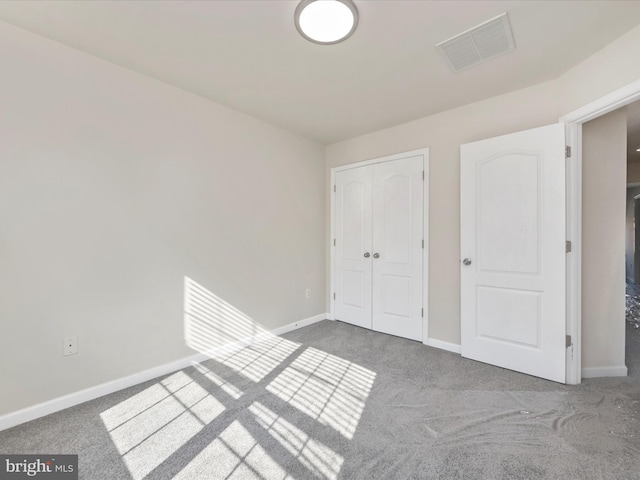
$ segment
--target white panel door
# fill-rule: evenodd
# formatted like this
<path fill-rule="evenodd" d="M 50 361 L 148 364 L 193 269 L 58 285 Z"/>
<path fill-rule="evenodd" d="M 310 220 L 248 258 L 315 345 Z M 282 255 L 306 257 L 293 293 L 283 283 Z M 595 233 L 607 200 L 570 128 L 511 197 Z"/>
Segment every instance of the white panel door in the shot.
<path fill-rule="evenodd" d="M 336 283 L 335 318 L 370 330 L 372 325 L 372 292 L 371 288 L 372 276 L 371 264 L 372 198 L 371 188 L 372 172 L 371 166 L 338 171 L 335 176 L 336 194 L 335 212 L 336 244 L 335 248 L 336 262 Z"/>
<path fill-rule="evenodd" d="M 423 159 L 421 155 L 373 165 L 373 330 L 417 340 L 422 340 L 422 311 L 423 201 Z"/>
<path fill-rule="evenodd" d="M 565 377 L 565 153 L 564 125 L 557 124 L 472 143 L 461 146 L 461 356 L 564 383 Z"/>

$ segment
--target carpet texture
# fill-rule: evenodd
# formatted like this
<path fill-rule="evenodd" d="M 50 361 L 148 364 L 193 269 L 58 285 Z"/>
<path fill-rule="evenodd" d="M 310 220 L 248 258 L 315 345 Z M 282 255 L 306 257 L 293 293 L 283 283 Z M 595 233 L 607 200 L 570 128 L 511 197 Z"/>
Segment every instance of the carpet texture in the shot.
<path fill-rule="evenodd" d="M 274 337 L 236 352 L 83 404 L 0 433 L 0 453 L 79 454 L 80 478 L 92 479 L 388 479 L 640 479 L 640 332 L 630 328 L 626 331 L 629 377 L 585 380 L 580 386 L 565 386 L 469 360 L 422 344 L 331 321 L 324 321 L 279 337 Z"/>

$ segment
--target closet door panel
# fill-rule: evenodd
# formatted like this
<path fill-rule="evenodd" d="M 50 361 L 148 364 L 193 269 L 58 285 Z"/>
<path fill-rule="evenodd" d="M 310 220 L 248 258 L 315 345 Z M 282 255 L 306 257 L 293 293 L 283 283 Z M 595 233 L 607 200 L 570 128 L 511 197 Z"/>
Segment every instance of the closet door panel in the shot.
<path fill-rule="evenodd" d="M 371 328 L 372 317 L 371 313 L 372 305 L 371 235 L 372 207 L 372 166 L 367 166 L 336 172 L 336 187 L 335 218 L 336 234 L 336 286 L 335 315 L 336 319 L 366 328 Z"/>
<path fill-rule="evenodd" d="M 372 230 L 373 259 L 372 264 L 372 325 L 374 330 L 416 340 L 422 340 L 422 291 L 423 219 L 423 156 L 416 156 L 374 165 L 372 175 L 372 195 L 373 199 Z"/>

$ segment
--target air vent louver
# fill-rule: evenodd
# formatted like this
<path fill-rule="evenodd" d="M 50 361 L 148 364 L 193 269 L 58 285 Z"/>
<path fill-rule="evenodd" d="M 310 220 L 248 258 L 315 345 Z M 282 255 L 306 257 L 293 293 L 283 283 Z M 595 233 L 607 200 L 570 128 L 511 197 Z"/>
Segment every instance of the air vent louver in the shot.
<path fill-rule="evenodd" d="M 436 45 L 452 70 L 457 72 L 514 50 L 515 46 L 507 14 L 504 13 L 467 31 L 455 36 Z"/>

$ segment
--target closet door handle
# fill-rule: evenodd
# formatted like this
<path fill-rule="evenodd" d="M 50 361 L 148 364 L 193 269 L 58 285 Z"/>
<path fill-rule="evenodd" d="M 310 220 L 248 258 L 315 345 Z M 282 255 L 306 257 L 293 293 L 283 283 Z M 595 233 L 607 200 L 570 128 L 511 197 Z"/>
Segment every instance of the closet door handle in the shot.
<path fill-rule="evenodd" d="M 377 259 L 378 258 L 380 257 L 380 254 L 378 253 L 374 253 L 373 257 Z"/>
<path fill-rule="evenodd" d="M 364 255 L 365 258 L 369 258 L 370 257 L 370 253 L 369 252 L 365 252 Z"/>

